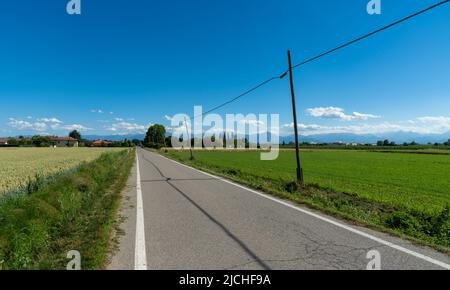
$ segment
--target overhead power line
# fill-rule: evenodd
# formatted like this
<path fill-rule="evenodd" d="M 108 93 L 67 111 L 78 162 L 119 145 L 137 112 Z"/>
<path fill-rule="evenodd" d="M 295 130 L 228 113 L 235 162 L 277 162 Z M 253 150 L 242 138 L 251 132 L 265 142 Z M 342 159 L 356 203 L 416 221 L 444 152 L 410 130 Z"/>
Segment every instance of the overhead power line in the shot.
<path fill-rule="evenodd" d="M 198 117 L 208 114 L 221 108 L 229 104 L 234 102 L 243 97 L 249 94 L 263 86 L 267 84 L 276 79 L 279 79 L 279 77 L 272 77 L 256 85 L 250 89 L 241 94 L 234 98 L 211 109 L 206 112 L 202 113 L 202 115 L 198 115 Z"/>
<path fill-rule="evenodd" d="M 327 51 L 293 66 L 293 69 L 306 64 L 332 53 L 365 39 L 386 30 L 391 28 L 397 25 L 407 21 L 415 17 L 420 15 L 449 2 L 450 0 L 446 0 L 438 3 L 401 19 L 395 22 L 374 31 L 364 35 L 349 42 Z"/>
<path fill-rule="evenodd" d="M 444 0 L 429 7 L 403 18 L 388 25 L 366 34 L 353 40 L 310 58 L 301 62 L 297 64 L 292 67 L 294 69 L 316 60 L 330 54 L 347 47 L 358 42 L 370 37 L 374 35 L 389 29 L 397 25 L 412 19 L 413 18 L 445 4 L 450 2 L 450 0 Z M 250 89 L 239 95 L 209 110 L 205 112 L 200 115 L 193 117 L 200 117 L 215 111 L 232 103 L 251 93 L 260 88 L 277 79 L 282 79 L 288 74 L 289 70 L 285 70 L 280 76 L 275 76 L 268 79 L 256 85 Z"/>

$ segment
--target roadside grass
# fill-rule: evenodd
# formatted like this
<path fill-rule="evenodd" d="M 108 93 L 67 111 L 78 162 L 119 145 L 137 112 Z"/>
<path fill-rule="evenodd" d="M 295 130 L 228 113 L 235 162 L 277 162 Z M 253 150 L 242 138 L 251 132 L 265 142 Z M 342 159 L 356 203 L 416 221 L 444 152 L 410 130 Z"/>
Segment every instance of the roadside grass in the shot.
<path fill-rule="evenodd" d="M 306 184 L 304 188 L 299 188 L 295 182 L 295 153 L 290 151 L 282 151 L 278 160 L 270 162 L 260 160 L 258 152 L 214 151 L 196 151 L 194 160 L 190 160 L 188 151 L 165 150 L 160 152 L 168 157 L 194 167 L 229 179 L 245 185 L 325 212 L 353 222 L 375 228 L 431 246 L 443 252 L 448 252 L 450 245 L 450 165 L 450 156 L 438 155 L 401 154 L 372 152 L 319 150 L 307 150 L 302 153 Z"/>
<path fill-rule="evenodd" d="M 115 222 L 116 214 L 119 204 L 121 191 L 125 186 L 133 164 L 135 155 L 133 150 L 124 150 L 119 152 L 105 153 L 94 161 L 82 164 L 74 171 L 55 178 L 52 182 L 36 187 L 34 193 L 5 197 L 0 200 L 0 269 L 65 269 L 69 260 L 66 256 L 69 251 L 74 250 L 81 252 L 81 269 L 98 269 L 103 267 L 105 262 L 109 244 L 110 232 Z"/>

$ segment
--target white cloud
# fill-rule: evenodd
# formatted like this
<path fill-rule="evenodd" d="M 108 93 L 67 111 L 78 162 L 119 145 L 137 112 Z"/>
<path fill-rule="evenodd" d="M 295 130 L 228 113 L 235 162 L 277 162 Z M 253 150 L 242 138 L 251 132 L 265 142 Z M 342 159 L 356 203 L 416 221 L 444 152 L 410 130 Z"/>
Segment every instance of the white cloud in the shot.
<path fill-rule="evenodd" d="M 91 113 L 95 113 L 102 114 L 104 113 L 103 110 L 99 109 L 93 109 L 92 108 Z"/>
<path fill-rule="evenodd" d="M 8 125 L 13 128 L 21 130 L 33 129 L 33 124 L 32 124 L 29 122 L 21 120 L 17 120 L 13 118 L 9 118 L 9 120 Z"/>
<path fill-rule="evenodd" d="M 28 121 L 15 119 L 16 118 L 9 118 L 8 126 L 18 130 L 26 131 L 35 132 L 42 134 L 48 130 L 58 131 L 65 130 L 74 130 L 83 131 L 94 130 L 82 125 L 77 124 L 69 125 L 62 125 L 63 122 L 58 119 L 54 118 L 43 118 L 37 119 L 37 122 L 32 123 Z M 49 133 L 44 133 L 47 134 Z"/>
<path fill-rule="evenodd" d="M 45 131 L 47 128 L 47 124 L 42 122 L 38 122 L 32 123 L 27 121 L 15 119 L 13 118 L 9 118 L 8 126 L 20 130 L 27 130 L 41 132 Z"/>
<path fill-rule="evenodd" d="M 351 115 L 347 115 L 344 110 L 344 109 L 337 107 L 319 107 L 315 108 L 311 108 L 306 111 L 312 116 L 318 118 L 335 119 L 339 119 L 344 121 L 348 121 L 361 120 L 365 121 L 369 119 L 376 118 L 380 118 L 380 116 L 378 116 L 371 114 L 365 114 L 357 112 L 353 112 Z"/>
<path fill-rule="evenodd" d="M 243 125 L 247 125 L 256 127 L 259 126 L 264 126 L 265 124 L 264 122 L 260 120 L 250 119 L 244 119 L 240 121 L 240 124 Z"/>
<path fill-rule="evenodd" d="M 408 132 L 420 134 L 442 134 L 450 132 L 450 117 L 437 116 L 439 117 L 431 116 L 426 117 L 420 117 L 413 120 L 397 122 L 386 122 L 375 124 L 364 124 L 340 126 L 330 126 L 314 124 L 298 124 L 299 130 L 302 135 L 315 135 L 320 134 L 341 133 L 364 134 L 378 134 L 400 132 Z M 281 126 L 280 131 L 280 135 L 284 136 L 293 134 L 293 123 Z"/>
<path fill-rule="evenodd" d="M 67 125 L 60 127 L 60 129 L 72 131 L 74 130 L 81 131 L 89 131 L 94 129 L 90 128 L 89 128 L 85 126 L 78 124 L 73 124 L 71 125 Z"/>
<path fill-rule="evenodd" d="M 47 130 L 47 124 L 42 122 L 39 122 L 31 123 L 27 121 L 14 119 L 15 118 L 9 118 L 9 120 L 8 125 L 13 128 L 20 130 L 27 130 L 32 131 L 43 132 Z"/>
<path fill-rule="evenodd" d="M 63 122 L 56 118 L 42 118 L 38 119 L 39 122 L 48 123 L 55 123 L 59 124 L 63 123 Z"/>
<path fill-rule="evenodd" d="M 171 116 L 165 115 L 164 117 L 166 120 L 171 122 L 173 118 Z"/>
<path fill-rule="evenodd" d="M 47 130 L 47 124 L 42 122 L 37 122 L 33 124 L 34 126 L 33 130 L 34 129 L 36 131 L 43 132 Z"/>
<path fill-rule="evenodd" d="M 139 124 L 126 122 L 122 120 L 112 124 L 111 126 L 106 129 L 110 131 L 114 132 L 118 134 L 123 134 L 138 133 L 140 134 L 145 133 L 150 125 L 141 125 Z"/>
<path fill-rule="evenodd" d="M 438 123 L 446 125 L 450 124 L 450 117 L 440 116 L 427 116 L 423 117 L 420 117 L 416 119 L 419 121 L 425 123 Z"/>
<path fill-rule="evenodd" d="M 354 111 L 351 117 L 356 120 L 362 120 L 377 119 L 382 117 L 376 115 L 370 114 L 366 114 L 355 112 Z"/>

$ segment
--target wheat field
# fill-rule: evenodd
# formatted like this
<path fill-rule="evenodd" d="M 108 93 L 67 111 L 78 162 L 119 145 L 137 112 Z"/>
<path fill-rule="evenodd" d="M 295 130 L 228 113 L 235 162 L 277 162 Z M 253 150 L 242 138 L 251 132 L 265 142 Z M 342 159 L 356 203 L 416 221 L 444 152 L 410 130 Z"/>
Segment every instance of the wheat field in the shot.
<path fill-rule="evenodd" d="M 123 150 L 119 148 L 29 148 L 0 148 L 0 195 L 9 192 L 17 190 L 27 185 L 29 181 L 34 179 L 38 175 L 46 177 L 75 168 L 81 163 L 92 161 L 99 157 L 102 153 Z"/>

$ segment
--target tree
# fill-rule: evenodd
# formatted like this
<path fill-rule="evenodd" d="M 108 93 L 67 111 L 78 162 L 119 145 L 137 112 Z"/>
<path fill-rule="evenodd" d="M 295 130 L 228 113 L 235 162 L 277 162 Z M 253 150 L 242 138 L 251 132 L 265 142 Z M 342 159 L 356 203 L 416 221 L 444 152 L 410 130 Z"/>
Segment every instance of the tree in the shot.
<path fill-rule="evenodd" d="M 26 139 L 22 136 L 20 136 L 18 141 L 18 145 L 21 146 L 27 146 L 32 145 L 32 141 L 30 139 Z"/>
<path fill-rule="evenodd" d="M 166 147 L 171 148 L 172 146 L 172 137 L 170 136 L 168 137 L 166 137 L 165 141 L 165 145 Z"/>
<path fill-rule="evenodd" d="M 16 146 L 20 144 L 18 142 L 17 139 L 13 138 L 9 138 L 7 142 L 9 144 L 7 145 Z"/>
<path fill-rule="evenodd" d="M 166 131 L 164 126 L 162 125 L 157 124 L 150 127 L 147 132 L 144 140 L 144 144 L 152 148 L 156 148 L 158 149 L 165 146 Z"/>
<path fill-rule="evenodd" d="M 386 139 L 386 140 L 383 141 L 383 146 L 390 146 L 390 141 Z"/>
<path fill-rule="evenodd" d="M 384 142 L 382 141 L 378 141 L 377 144 L 377 146 L 383 146 Z"/>
<path fill-rule="evenodd" d="M 141 141 L 137 139 L 133 139 L 132 142 L 134 145 L 135 146 L 141 146 L 142 142 Z"/>
<path fill-rule="evenodd" d="M 32 137 L 32 144 L 37 147 L 49 147 L 51 143 L 51 141 L 49 137 L 45 137 L 38 135 L 36 135 Z"/>
<path fill-rule="evenodd" d="M 81 139 L 81 134 L 76 130 L 74 130 L 69 133 L 69 137 L 76 139 L 79 141 L 81 141 L 82 137 Z"/>

